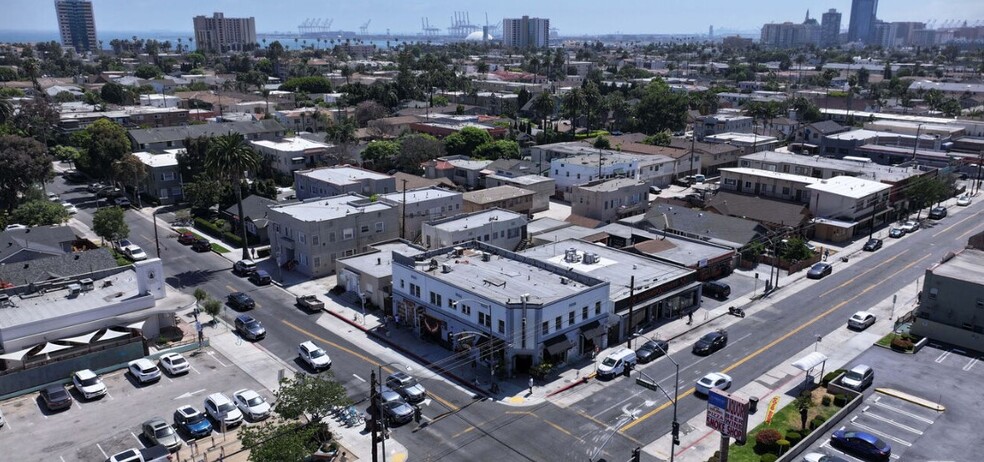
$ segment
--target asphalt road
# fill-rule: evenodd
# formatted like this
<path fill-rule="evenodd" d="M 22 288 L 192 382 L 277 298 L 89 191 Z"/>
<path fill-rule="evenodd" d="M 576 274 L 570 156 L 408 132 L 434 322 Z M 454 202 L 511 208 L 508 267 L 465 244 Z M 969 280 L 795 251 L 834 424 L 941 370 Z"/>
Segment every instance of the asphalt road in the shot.
<path fill-rule="evenodd" d="M 581 460 L 591 456 L 617 460 L 627 459 L 633 447 L 643 446 L 669 431 L 672 408 L 662 394 L 639 388 L 632 379 L 618 378 L 567 408 L 548 403 L 532 408 L 515 408 L 478 400 L 441 380 L 424 381 L 429 391 L 440 398 L 424 408 L 427 426 L 407 425 L 394 430 L 396 436 L 418 460 Z M 834 261 L 834 273 L 821 281 L 801 281 L 783 290 L 797 293 L 729 328 L 729 347 L 703 359 L 690 354 L 690 344 L 671 344 L 671 355 L 681 366 L 679 420 L 683 422 L 706 409 L 706 402 L 691 395 L 694 381 L 710 371 L 724 371 L 733 377 L 737 388 L 755 379 L 794 353 L 812 344 L 817 336 L 843 327 L 851 313 L 877 303 L 924 273 L 926 266 L 964 245 L 968 236 L 981 230 L 980 205 L 976 203 L 967 211 L 926 227 L 873 254 L 854 256 L 861 260 L 842 270 L 839 261 Z M 162 255 L 168 284 L 189 294 L 198 286 L 222 301 L 232 291 L 248 292 L 258 305 L 251 313 L 267 326 L 268 335 L 261 345 L 289 363 L 296 360 L 296 345 L 315 336 L 332 355 L 336 378 L 344 384 L 356 402 L 368 396 L 367 373 L 378 361 L 345 339 L 345 332 L 332 332 L 314 323 L 312 316 L 294 307 L 292 296 L 276 287 L 259 288 L 231 274 L 229 261 L 212 253 L 198 254 L 177 243 L 173 234 L 160 227 Z M 128 211 L 132 241 L 154 256 L 153 226 L 149 217 Z M 667 389 L 673 389 L 673 365 L 662 358 L 642 369 Z M 81 205 L 78 219 L 91 224 L 91 208 L 82 196 L 90 196 L 82 186 L 62 198 Z M 66 190 L 59 177 L 49 190 Z M 228 308 L 222 316 L 229 321 L 238 313 Z M 638 417 L 629 421 L 628 412 Z"/>

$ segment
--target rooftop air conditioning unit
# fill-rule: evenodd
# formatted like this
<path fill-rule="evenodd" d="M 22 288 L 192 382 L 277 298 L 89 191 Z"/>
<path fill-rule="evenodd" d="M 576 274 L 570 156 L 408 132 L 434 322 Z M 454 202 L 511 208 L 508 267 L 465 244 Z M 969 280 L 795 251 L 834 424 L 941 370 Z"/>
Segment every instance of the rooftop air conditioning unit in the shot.
<path fill-rule="evenodd" d="M 443 266 L 442 264 L 442 273 L 449 273 L 452 271 L 452 267 L 448 264 L 444 264 Z"/>

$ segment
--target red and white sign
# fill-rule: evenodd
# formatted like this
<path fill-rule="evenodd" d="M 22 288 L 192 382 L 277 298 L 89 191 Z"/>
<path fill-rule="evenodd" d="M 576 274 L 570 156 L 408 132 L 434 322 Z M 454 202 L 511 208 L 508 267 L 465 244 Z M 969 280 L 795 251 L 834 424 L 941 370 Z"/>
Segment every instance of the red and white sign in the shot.
<path fill-rule="evenodd" d="M 768 408 L 766 419 L 766 425 L 770 425 L 773 417 L 776 411 L 779 401 L 779 397 L 775 395 L 770 401 Z"/>
<path fill-rule="evenodd" d="M 747 398 L 732 395 L 718 389 L 712 389 L 708 395 L 708 405 L 706 415 L 706 424 L 711 428 L 718 431 L 727 436 L 742 440 L 747 432 L 747 425 L 749 409 L 749 404 Z"/>

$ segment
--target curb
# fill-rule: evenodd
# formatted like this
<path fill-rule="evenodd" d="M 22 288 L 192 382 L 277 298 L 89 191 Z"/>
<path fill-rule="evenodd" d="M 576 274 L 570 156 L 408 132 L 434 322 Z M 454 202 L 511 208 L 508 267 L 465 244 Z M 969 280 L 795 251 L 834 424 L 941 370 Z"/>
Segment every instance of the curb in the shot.
<path fill-rule="evenodd" d="M 548 398 L 560 393 L 567 391 L 575 387 L 583 384 L 587 384 L 590 380 L 596 376 L 596 372 L 593 372 L 578 380 L 576 380 L 556 390 L 550 392 L 545 396 Z"/>
<path fill-rule="evenodd" d="M 875 391 L 893 397 L 939 412 L 945 412 L 946 408 L 944 405 L 926 400 L 901 391 L 889 388 L 876 388 Z"/>
<path fill-rule="evenodd" d="M 407 349 L 402 346 L 390 341 L 387 337 L 381 335 L 374 331 L 368 329 L 338 312 L 326 309 L 324 311 L 352 326 L 364 332 L 369 336 L 382 342 L 405 355 L 424 365 L 425 368 L 433 370 L 442 375 L 452 378 L 457 384 L 484 396 L 493 397 L 488 391 L 477 387 L 472 383 L 462 378 L 456 374 L 448 370 L 438 366 L 434 366 L 432 362 Z"/>

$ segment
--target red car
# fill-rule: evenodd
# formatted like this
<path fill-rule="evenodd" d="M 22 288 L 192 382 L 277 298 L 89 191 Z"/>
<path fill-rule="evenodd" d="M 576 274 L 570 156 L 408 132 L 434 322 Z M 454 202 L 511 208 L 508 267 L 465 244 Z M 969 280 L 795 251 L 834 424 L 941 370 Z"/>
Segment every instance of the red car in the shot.
<path fill-rule="evenodd" d="M 198 239 L 192 232 L 186 232 L 179 235 L 178 240 L 179 243 L 185 245 L 190 245 L 195 243 Z"/>

